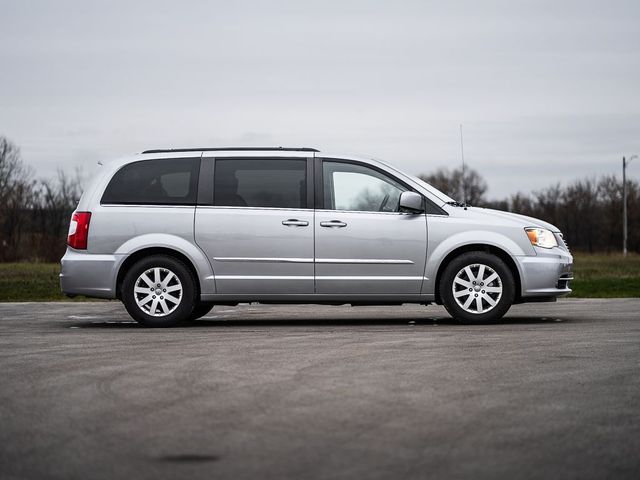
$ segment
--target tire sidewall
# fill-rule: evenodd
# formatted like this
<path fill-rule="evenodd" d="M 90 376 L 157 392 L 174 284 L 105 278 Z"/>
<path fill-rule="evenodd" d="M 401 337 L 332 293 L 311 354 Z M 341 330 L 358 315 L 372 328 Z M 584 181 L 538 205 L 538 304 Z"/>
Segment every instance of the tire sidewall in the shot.
<path fill-rule="evenodd" d="M 126 273 L 122 284 L 122 302 L 132 318 L 141 324 L 148 327 L 168 327 L 173 326 L 189 318 L 193 311 L 195 305 L 196 291 L 193 275 L 188 267 L 181 261 L 165 255 L 155 255 L 138 260 Z M 183 291 L 180 303 L 174 311 L 164 317 L 155 317 L 144 312 L 137 305 L 134 292 L 135 282 L 142 273 L 154 267 L 166 268 L 173 272 L 181 282 Z"/>
<path fill-rule="evenodd" d="M 445 269 L 440 284 L 440 297 L 446 309 L 454 319 L 466 324 L 479 324 L 496 322 L 505 315 L 513 303 L 515 296 L 515 284 L 513 274 L 504 261 L 495 255 L 484 252 L 469 252 L 461 255 L 450 262 Z M 486 313 L 477 314 L 466 312 L 456 301 L 453 295 L 452 286 L 456 275 L 463 268 L 473 264 L 484 264 L 492 268 L 500 277 L 503 289 L 501 297 L 496 306 Z"/>

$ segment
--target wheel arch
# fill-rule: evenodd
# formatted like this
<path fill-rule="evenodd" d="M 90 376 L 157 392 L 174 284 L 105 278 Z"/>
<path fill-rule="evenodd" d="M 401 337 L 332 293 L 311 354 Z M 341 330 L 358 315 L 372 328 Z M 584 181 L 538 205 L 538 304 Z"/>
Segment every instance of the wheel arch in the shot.
<path fill-rule="evenodd" d="M 201 289 L 200 280 L 197 269 L 192 261 L 184 254 L 172 248 L 155 246 L 140 249 L 132 253 L 123 261 L 118 270 L 116 281 L 116 297 L 122 300 L 121 289 L 124 278 L 128 270 L 138 261 L 146 257 L 154 255 L 164 255 L 172 257 L 182 262 L 191 272 L 195 280 L 195 284 L 197 296 L 196 298 L 200 298 Z"/>
<path fill-rule="evenodd" d="M 504 261 L 510 270 L 514 278 L 515 284 L 515 298 L 514 303 L 519 303 L 521 300 L 521 277 L 520 272 L 514 260 L 508 252 L 494 245 L 481 243 L 474 243 L 457 247 L 445 256 L 438 267 L 436 275 L 434 295 L 436 304 L 442 304 L 442 300 L 440 296 L 440 283 L 442 274 L 450 262 L 458 256 L 464 253 L 475 252 L 482 252 L 494 254 L 499 258 Z"/>

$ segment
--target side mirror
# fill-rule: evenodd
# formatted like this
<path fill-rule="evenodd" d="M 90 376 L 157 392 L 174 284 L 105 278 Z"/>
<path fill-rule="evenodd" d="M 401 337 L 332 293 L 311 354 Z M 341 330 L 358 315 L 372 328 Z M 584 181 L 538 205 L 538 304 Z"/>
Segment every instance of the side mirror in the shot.
<path fill-rule="evenodd" d="M 417 193 L 410 191 L 404 191 L 400 196 L 399 204 L 400 210 L 405 210 L 411 213 L 420 213 L 424 212 L 424 205 L 422 196 Z"/>

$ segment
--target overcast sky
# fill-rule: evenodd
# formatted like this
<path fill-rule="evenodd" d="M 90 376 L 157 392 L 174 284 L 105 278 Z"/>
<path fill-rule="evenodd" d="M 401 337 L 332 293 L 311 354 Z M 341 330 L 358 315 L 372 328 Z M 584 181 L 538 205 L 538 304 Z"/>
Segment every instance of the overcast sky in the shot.
<path fill-rule="evenodd" d="M 39 176 L 54 176 L 56 168 L 80 166 L 89 174 L 98 160 L 158 147 L 250 145 L 314 146 L 325 150 L 370 154 L 415 174 L 460 164 L 459 124 L 464 124 L 465 159 L 489 181 L 489 198 L 541 188 L 554 182 L 607 173 L 620 174 L 621 156 L 640 152 L 640 1 L 624 1 L 479 1 L 235 1 L 56 1 L 0 0 L 0 132 L 21 147 L 24 160 L 35 167 Z M 628 168 L 631 178 L 640 178 L 640 158 Z"/>

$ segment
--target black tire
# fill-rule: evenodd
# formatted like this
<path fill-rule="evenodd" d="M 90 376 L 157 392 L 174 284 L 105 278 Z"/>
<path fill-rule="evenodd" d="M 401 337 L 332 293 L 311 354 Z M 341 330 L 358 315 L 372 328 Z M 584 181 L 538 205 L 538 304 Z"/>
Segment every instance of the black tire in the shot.
<path fill-rule="evenodd" d="M 513 303 L 515 296 L 515 282 L 511 271 L 504 261 L 495 255 L 484 252 L 467 252 L 455 258 L 446 266 L 441 278 L 439 288 L 440 297 L 446 309 L 453 318 L 464 324 L 479 324 L 496 322 L 505 315 Z M 484 282 L 473 283 L 480 274 L 481 265 L 487 266 L 481 272 L 488 273 L 487 267 L 497 273 L 499 279 L 490 281 L 485 287 Z M 469 276 L 465 273 L 456 283 L 456 294 L 463 305 L 459 304 L 454 295 L 454 282 L 458 274 L 462 272 L 468 266 L 474 275 L 473 279 L 469 280 Z M 481 288 L 497 290 L 501 285 L 502 289 L 500 294 L 486 291 Z M 492 306 L 486 299 L 490 295 L 495 304 Z M 469 285 L 462 286 L 459 282 L 464 282 L 466 277 Z M 481 308 L 477 308 L 476 300 L 479 296 Z M 467 301 L 471 302 L 467 309 L 463 308 Z"/>
<path fill-rule="evenodd" d="M 194 321 L 206 315 L 213 309 L 214 305 L 213 303 L 203 302 L 199 302 L 194 308 L 189 318 L 189 321 Z"/>
<path fill-rule="evenodd" d="M 162 255 L 153 255 L 140 260 L 130 267 L 124 277 L 121 290 L 122 301 L 130 316 L 139 323 L 147 327 L 172 327 L 189 318 L 192 314 L 196 301 L 196 282 L 190 269 L 181 261 L 173 257 Z M 175 283 L 173 287 L 179 282 L 182 291 L 173 298 L 178 298 L 180 302 L 170 303 L 169 296 L 165 297 L 166 293 L 150 291 L 149 296 L 158 293 L 158 297 L 163 299 L 170 312 L 162 315 L 161 308 L 156 301 L 155 312 L 163 316 L 155 316 L 149 313 L 153 304 L 153 299 L 143 307 L 139 307 L 136 300 L 136 295 L 144 295 L 135 292 L 136 284 L 143 273 L 159 267 L 162 273 L 168 275 L 167 271 L 171 272 L 178 278 L 171 281 Z M 142 288 L 143 282 L 137 287 Z"/>

